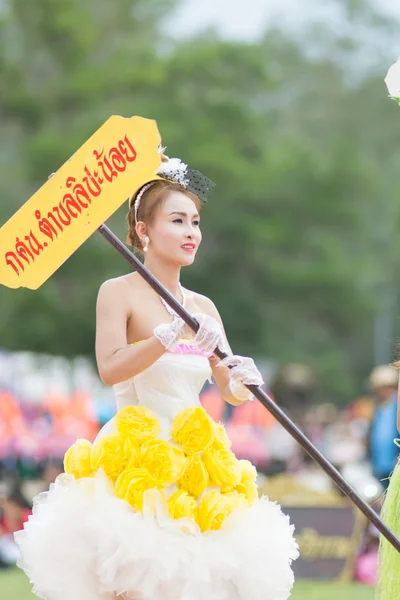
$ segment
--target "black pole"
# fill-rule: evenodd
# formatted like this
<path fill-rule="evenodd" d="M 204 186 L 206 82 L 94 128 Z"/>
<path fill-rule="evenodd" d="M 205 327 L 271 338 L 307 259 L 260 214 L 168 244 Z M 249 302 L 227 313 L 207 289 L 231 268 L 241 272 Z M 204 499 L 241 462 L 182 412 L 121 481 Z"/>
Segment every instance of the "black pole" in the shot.
<path fill-rule="evenodd" d="M 248 388 L 263 405 L 304 449 L 323 469 L 339 488 L 361 511 L 398 552 L 400 552 L 400 540 L 385 524 L 375 512 L 357 493 L 342 476 L 339 472 L 321 453 L 271 398 L 262 390 L 256 386 L 249 385 Z M 104 223 L 98 230 L 105 238 L 131 265 L 146 281 L 193 330 L 197 332 L 199 325 L 176 300 L 153 276 L 144 266 L 141 262 L 113 233 Z M 228 356 L 217 347 L 213 353 L 222 359 Z"/>

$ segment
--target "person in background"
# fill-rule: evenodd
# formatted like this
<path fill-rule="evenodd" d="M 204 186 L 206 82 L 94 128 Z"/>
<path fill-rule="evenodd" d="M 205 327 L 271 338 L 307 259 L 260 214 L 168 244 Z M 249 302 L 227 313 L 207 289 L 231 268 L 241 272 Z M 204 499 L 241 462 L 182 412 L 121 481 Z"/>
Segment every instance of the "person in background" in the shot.
<path fill-rule="evenodd" d="M 45 464 L 42 471 L 41 476 L 41 484 L 42 491 L 47 491 L 50 489 L 50 485 L 55 482 L 56 478 L 63 472 L 63 464 L 62 460 L 56 459 L 49 459 Z"/>
<path fill-rule="evenodd" d="M 19 551 L 13 536 L 15 532 L 21 529 L 31 513 L 31 507 L 22 492 L 18 483 L 15 483 L 12 489 L 0 499 L 0 568 L 7 568 L 15 565 L 19 556 Z"/>
<path fill-rule="evenodd" d="M 369 448 L 371 461 L 374 474 L 381 482 L 386 490 L 389 483 L 389 478 L 396 464 L 398 456 L 399 450 L 393 440 L 398 437 L 397 424 L 397 396 L 398 374 L 395 368 L 389 365 L 379 365 L 374 368 L 369 377 L 369 386 L 376 402 L 376 407 L 372 419 L 369 438 Z"/>

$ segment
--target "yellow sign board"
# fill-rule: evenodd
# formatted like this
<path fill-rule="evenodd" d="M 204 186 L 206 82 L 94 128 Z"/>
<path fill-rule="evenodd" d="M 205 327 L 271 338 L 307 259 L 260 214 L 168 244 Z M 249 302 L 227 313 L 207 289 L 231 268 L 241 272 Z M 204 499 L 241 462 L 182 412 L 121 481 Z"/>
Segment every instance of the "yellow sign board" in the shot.
<path fill-rule="evenodd" d="M 23 287 L 37 289 L 66 261 L 85 240 L 125 202 L 132 193 L 150 180 L 156 178 L 155 174 L 162 162 L 158 150 L 161 140 L 155 121 L 138 117 L 126 118 L 112 115 L 78 150 L 15 214 L 0 230 L 0 283 L 11 288 Z"/>

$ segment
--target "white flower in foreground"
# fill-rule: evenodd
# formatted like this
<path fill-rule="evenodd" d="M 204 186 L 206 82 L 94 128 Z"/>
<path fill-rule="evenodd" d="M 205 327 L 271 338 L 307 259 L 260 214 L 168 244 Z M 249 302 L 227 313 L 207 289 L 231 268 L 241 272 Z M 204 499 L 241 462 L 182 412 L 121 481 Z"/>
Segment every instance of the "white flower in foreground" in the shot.
<path fill-rule="evenodd" d="M 385 78 L 385 82 L 389 93 L 389 96 L 396 100 L 396 101 L 400 102 L 400 57 L 389 69 L 387 74 Z"/>

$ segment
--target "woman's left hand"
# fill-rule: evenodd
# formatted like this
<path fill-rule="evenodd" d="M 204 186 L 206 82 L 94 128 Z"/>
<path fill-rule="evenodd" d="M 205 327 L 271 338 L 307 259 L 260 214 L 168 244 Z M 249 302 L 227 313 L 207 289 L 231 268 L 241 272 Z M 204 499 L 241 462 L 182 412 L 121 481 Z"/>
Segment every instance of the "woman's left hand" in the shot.
<path fill-rule="evenodd" d="M 217 364 L 218 367 L 231 367 L 229 373 L 230 379 L 229 384 L 232 395 L 238 399 L 244 401 L 249 400 L 253 400 L 254 396 L 246 386 L 247 385 L 254 385 L 261 386 L 264 382 L 261 373 L 257 368 L 252 358 L 234 355 L 227 357 Z"/>

